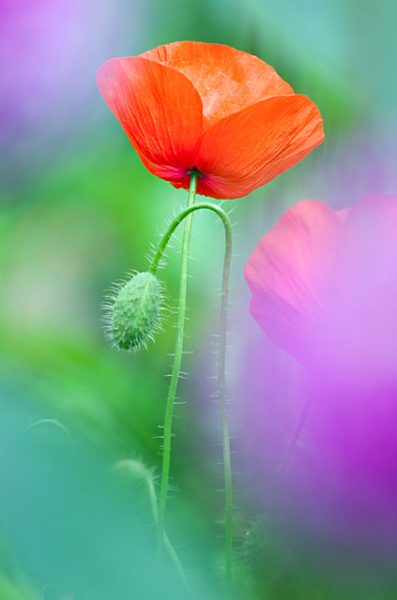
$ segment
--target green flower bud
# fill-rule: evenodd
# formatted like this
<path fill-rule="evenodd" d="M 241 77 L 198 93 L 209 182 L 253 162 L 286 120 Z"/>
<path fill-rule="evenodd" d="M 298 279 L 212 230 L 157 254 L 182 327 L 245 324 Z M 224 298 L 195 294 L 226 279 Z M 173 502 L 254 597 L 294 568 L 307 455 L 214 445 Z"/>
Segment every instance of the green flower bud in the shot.
<path fill-rule="evenodd" d="M 129 280 L 116 290 L 114 295 L 110 298 L 111 302 L 107 305 L 106 330 L 115 346 L 121 349 L 129 350 L 138 349 L 150 339 L 159 327 L 160 314 L 163 295 L 161 282 L 155 275 L 149 272 L 135 273 Z"/>

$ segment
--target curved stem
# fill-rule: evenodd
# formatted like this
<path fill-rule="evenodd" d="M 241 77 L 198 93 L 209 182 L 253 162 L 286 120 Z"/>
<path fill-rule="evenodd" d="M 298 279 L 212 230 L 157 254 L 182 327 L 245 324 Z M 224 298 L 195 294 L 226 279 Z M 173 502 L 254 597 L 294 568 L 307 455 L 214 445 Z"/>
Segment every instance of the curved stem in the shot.
<path fill-rule="evenodd" d="M 178 555 L 168 536 L 164 530 L 163 533 L 163 542 L 167 552 L 178 573 L 181 580 L 184 585 L 186 590 L 189 590 L 188 585 L 183 567 Z M 146 478 L 147 489 L 151 506 L 153 518 L 156 526 L 158 522 L 158 510 L 156 493 L 153 478 L 152 476 Z"/>
<path fill-rule="evenodd" d="M 162 469 L 159 499 L 158 526 L 158 533 L 159 545 L 161 545 L 164 536 L 165 514 L 168 493 L 172 436 L 172 427 L 175 399 L 181 367 L 184 337 L 184 330 L 186 314 L 187 292 L 187 279 L 188 259 L 192 225 L 192 215 L 188 214 L 185 222 L 182 246 L 181 273 L 177 317 L 177 335 L 174 358 L 166 403 L 163 438 L 163 448 Z M 194 204 L 197 186 L 198 172 L 192 172 L 188 200 L 188 208 Z M 158 260 L 153 268 L 153 262 L 150 270 L 154 272 L 158 264 Z"/>
<path fill-rule="evenodd" d="M 188 216 L 192 213 L 199 210 L 207 209 L 217 214 L 221 218 L 225 228 L 226 246 L 230 246 L 229 266 L 231 259 L 231 247 L 232 237 L 230 221 L 227 215 L 223 209 L 209 202 L 201 202 L 187 207 L 182 211 L 177 216 L 171 223 L 162 238 L 149 268 L 150 272 L 154 273 L 156 272 L 163 254 L 174 232 L 180 223 Z"/>
<path fill-rule="evenodd" d="M 149 270 L 154 273 L 157 269 L 163 253 L 174 231 L 185 218 L 189 218 L 194 211 L 206 209 L 216 213 L 223 222 L 225 234 L 225 254 L 222 279 L 220 322 L 220 343 L 218 367 L 218 394 L 221 412 L 225 494 L 225 580 L 228 589 L 231 585 L 232 575 L 233 529 L 233 492 L 230 447 L 230 439 L 225 392 L 226 350 L 227 325 L 230 269 L 232 254 L 232 230 L 228 216 L 221 208 L 208 202 L 204 202 L 189 206 L 179 214 L 169 226 L 160 243 Z M 159 524 L 159 528 L 164 526 L 164 514 L 163 519 Z M 159 529 L 159 534 L 162 535 L 162 529 Z M 169 456 L 167 465 L 169 470 Z M 170 450 L 170 444 L 166 447 Z"/>
<path fill-rule="evenodd" d="M 135 476 L 137 476 L 145 482 L 149 499 L 152 514 L 155 525 L 157 526 L 158 522 L 158 506 L 154 480 L 152 472 L 141 463 L 137 461 L 128 459 L 121 461 L 114 466 L 118 469 L 126 469 Z M 163 542 L 170 558 L 175 567 L 186 590 L 189 591 L 188 585 L 185 573 L 181 562 L 176 551 L 165 532 L 163 534 Z"/>
<path fill-rule="evenodd" d="M 57 428 L 61 431 L 71 440 L 71 436 L 70 432 L 65 425 L 62 424 L 59 420 L 50 418 L 45 418 L 36 421 L 31 424 L 24 430 L 23 435 L 25 435 L 29 433 L 33 430 L 41 426 L 49 425 Z"/>

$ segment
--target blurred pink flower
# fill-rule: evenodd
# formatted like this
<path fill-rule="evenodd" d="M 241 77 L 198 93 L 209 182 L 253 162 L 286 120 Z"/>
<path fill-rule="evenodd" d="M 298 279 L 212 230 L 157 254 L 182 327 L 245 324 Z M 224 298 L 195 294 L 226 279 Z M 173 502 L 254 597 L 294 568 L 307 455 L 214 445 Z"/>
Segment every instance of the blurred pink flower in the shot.
<path fill-rule="evenodd" d="M 397 196 L 372 196 L 364 197 L 353 209 L 335 211 L 322 202 L 314 200 L 301 201 L 286 211 L 274 228 L 262 238 L 246 266 L 245 275 L 252 292 L 251 313 L 268 336 L 279 346 L 302 362 L 324 366 L 324 360 L 352 375 L 357 372 L 362 376 L 364 366 L 366 374 L 397 376 Z"/>
<path fill-rule="evenodd" d="M 309 415 L 304 427 L 304 450 L 294 468 L 290 483 L 294 488 L 294 505 L 299 506 L 299 496 L 310 520 L 321 520 L 322 525 L 349 531 L 353 528 L 364 535 L 395 532 L 397 528 L 397 196 L 372 195 L 364 198 L 350 210 L 334 211 L 325 204 L 315 200 L 302 201 L 286 211 L 274 228 L 261 239 L 246 267 L 245 274 L 252 293 L 251 313 L 270 339 L 304 365 L 307 383 L 306 400 L 310 405 Z"/>

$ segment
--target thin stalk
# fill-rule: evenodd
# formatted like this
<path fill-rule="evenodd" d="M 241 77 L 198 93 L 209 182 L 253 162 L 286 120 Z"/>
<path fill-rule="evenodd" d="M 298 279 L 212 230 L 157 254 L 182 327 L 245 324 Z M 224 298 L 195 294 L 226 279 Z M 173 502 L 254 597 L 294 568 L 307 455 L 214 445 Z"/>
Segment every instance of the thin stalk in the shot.
<path fill-rule="evenodd" d="M 225 228 L 225 251 L 222 281 L 221 299 L 220 322 L 220 336 L 218 370 L 218 386 L 219 400 L 221 412 L 223 457 L 224 471 L 225 501 L 225 578 L 226 588 L 230 589 L 232 585 L 233 533 L 233 485 L 230 446 L 230 435 L 229 431 L 226 398 L 226 388 L 225 384 L 226 376 L 227 321 L 228 317 L 228 309 L 229 287 L 230 271 L 232 255 L 232 235 L 230 223 L 231 222 L 227 221 L 227 227 L 224 220 Z"/>
<path fill-rule="evenodd" d="M 168 536 L 164 530 L 163 535 L 163 543 L 167 552 L 179 575 L 182 582 L 187 590 L 189 589 L 188 586 L 184 570 L 181 562 L 174 547 L 168 537 Z M 158 510 L 156 493 L 154 485 L 153 477 L 148 477 L 146 481 L 152 512 L 153 518 L 157 526 L 158 523 Z"/>
<path fill-rule="evenodd" d="M 154 480 L 152 472 L 141 463 L 134 460 L 123 460 L 115 465 L 116 469 L 122 470 L 124 469 L 129 471 L 134 476 L 140 478 L 145 482 L 148 494 L 152 514 L 154 522 L 157 528 L 158 520 L 158 506 Z M 171 560 L 175 567 L 186 590 L 189 591 L 187 580 L 182 564 L 176 551 L 166 533 L 164 531 L 163 538 L 164 546 Z"/>
<path fill-rule="evenodd" d="M 159 499 L 158 532 L 159 543 L 161 544 L 164 537 L 165 515 L 169 484 L 170 462 L 171 456 L 172 434 L 172 426 L 175 400 L 178 382 L 180 376 L 184 339 L 184 332 L 186 315 L 187 293 L 187 282 L 188 262 L 192 224 L 192 215 L 190 214 L 186 217 L 182 245 L 181 272 L 180 280 L 179 297 L 177 313 L 177 334 L 174 357 L 166 404 L 164 428 L 162 468 Z M 197 186 L 198 172 L 193 172 L 191 176 L 190 186 L 187 206 L 190 207 L 194 204 Z"/>
<path fill-rule="evenodd" d="M 220 320 L 220 345 L 218 367 L 218 395 L 221 412 L 222 437 L 224 472 L 225 498 L 225 580 L 227 589 L 230 589 L 232 581 L 233 528 L 233 488 L 230 446 L 230 439 L 225 391 L 226 367 L 226 347 L 230 269 L 232 254 L 232 230 L 228 216 L 221 208 L 208 202 L 204 202 L 189 206 L 179 214 L 169 226 L 161 241 L 153 259 L 149 270 L 154 273 L 157 269 L 163 253 L 174 231 L 183 220 L 189 218 L 194 211 L 206 209 L 216 213 L 223 222 L 225 234 L 225 252 L 222 280 Z M 160 527 L 164 527 L 164 520 L 161 524 L 159 518 L 159 535 L 162 535 Z"/>

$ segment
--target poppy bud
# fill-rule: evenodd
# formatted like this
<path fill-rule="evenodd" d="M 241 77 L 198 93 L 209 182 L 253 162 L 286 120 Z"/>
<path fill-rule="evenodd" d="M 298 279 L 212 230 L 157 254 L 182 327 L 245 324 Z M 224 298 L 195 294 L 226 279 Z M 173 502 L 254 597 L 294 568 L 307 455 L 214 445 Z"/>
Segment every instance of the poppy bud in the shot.
<path fill-rule="evenodd" d="M 144 463 L 139 460 L 135 459 L 125 459 L 119 461 L 114 465 L 114 469 L 119 472 L 123 471 L 128 472 L 137 480 L 153 480 L 153 474 L 151 470 Z"/>
<path fill-rule="evenodd" d="M 156 276 L 149 272 L 135 273 L 126 283 L 122 285 L 110 299 L 111 303 L 106 306 L 107 313 L 105 329 L 115 346 L 127 350 L 138 349 L 148 341 L 159 327 L 159 322 L 162 299 L 162 284 Z"/>

